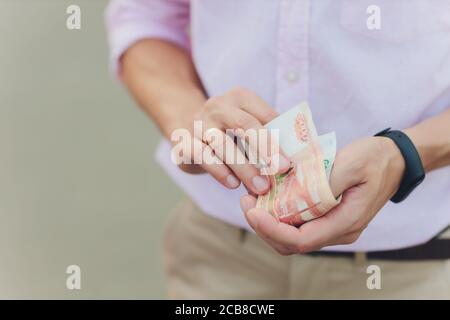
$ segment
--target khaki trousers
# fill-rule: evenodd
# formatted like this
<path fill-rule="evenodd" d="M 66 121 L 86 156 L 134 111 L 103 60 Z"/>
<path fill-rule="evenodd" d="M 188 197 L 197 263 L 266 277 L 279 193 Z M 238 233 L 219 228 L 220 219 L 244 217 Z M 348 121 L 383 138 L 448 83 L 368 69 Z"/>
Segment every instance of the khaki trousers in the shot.
<path fill-rule="evenodd" d="M 391 261 L 366 259 L 364 254 L 359 254 L 357 258 L 312 256 L 304 255 L 281 256 L 252 233 L 243 230 L 204 214 L 189 200 L 183 200 L 174 211 L 166 228 L 164 237 L 163 252 L 168 288 L 168 297 L 174 299 L 450 299 L 450 260 L 426 261 Z M 368 265 L 375 265 L 379 267 L 380 289 L 369 289 L 366 282 L 370 276 L 367 272 Z"/>

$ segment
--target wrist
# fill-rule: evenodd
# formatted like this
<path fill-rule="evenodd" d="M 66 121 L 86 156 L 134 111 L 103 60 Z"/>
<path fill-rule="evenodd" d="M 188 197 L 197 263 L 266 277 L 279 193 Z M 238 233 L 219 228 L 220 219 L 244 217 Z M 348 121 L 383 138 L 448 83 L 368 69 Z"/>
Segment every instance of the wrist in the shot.
<path fill-rule="evenodd" d="M 399 148 L 393 140 L 387 137 L 375 137 L 379 139 L 382 146 L 382 153 L 386 156 L 387 162 L 387 174 L 391 177 L 395 187 L 393 192 L 395 193 L 399 186 L 405 171 L 406 163 L 405 165 L 405 160 Z"/>
<path fill-rule="evenodd" d="M 418 152 L 424 168 L 425 172 L 430 171 L 432 167 L 433 159 L 436 155 L 436 152 L 433 152 L 432 148 L 428 145 L 420 127 L 421 126 L 416 126 L 403 130 L 404 133 L 407 134 L 410 139 L 413 143 L 416 148 L 417 152 Z"/>
<path fill-rule="evenodd" d="M 171 106 L 164 105 L 160 104 L 159 110 L 171 110 L 171 112 L 166 114 L 165 121 L 157 121 L 161 124 L 160 128 L 163 135 L 170 140 L 172 133 L 177 129 L 187 129 L 188 131 L 192 131 L 193 125 L 197 114 L 204 104 L 206 100 L 205 96 L 200 92 L 191 91 L 185 93 L 179 92 L 179 98 L 175 101 L 170 101 Z M 176 110 L 172 107 L 175 105 L 179 106 Z"/>
<path fill-rule="evenodd" d="M 404 131 L 410 138 L 414 144 L 419 154 L 423 164 L 424 170 L 427 172 L 445 166 L 450 165 L 450 129 L 449 125 L 450 121 L 450 108 L 449 110 L 437 116 L 428 119 L 412 127 L 405 130 Z"/>

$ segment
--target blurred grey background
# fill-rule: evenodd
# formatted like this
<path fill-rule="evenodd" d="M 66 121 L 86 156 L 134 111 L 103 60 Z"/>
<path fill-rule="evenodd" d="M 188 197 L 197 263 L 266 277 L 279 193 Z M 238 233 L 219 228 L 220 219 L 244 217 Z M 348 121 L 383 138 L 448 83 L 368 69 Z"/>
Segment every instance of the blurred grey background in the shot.
<path fill-rule="evenodd" d="M 153 160 L 153 151 L 159 138 L 157 130 L 133 103 L 119 83 L 110 76 L 107 57 L 108 53 L 103 17 L 108 0 L 0 0 L 0 38 L 2 43 L 0 53 L 0 298 L 48 299 L 111 298 L 163 298 L 165 293 L 160 252 L 162 230 L 168 213 L 181 194 Z M 66 9 L 71 3 L 81 6 L 82 30 L 72 32 L 66 28 Z M 80 265 L 82 273 L 82 290 L 68 290 L 66 286 L 66 267 L 73 264 Z"/>

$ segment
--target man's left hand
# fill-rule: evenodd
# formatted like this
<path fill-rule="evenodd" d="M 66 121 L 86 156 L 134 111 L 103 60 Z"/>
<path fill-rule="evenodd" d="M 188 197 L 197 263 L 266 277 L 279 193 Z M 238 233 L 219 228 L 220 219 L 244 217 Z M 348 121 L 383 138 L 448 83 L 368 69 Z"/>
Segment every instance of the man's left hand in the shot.
<path fill-rule="evenodd" d="M 391 139 L 383 137 L 371 137 L 353 142 L 340 151 L 336 158 L 330 178 L 330 186 L 334 195 L 342 195 L 342 201 L 337 206 L 321 217 L 303 224 L 299 228 L 279 222 L 271 215 L 264 210 L 255 208 L 256 200 L 253 196 L 247 195 L 241 198 L 241 206 L 250 225 L 258 235 L 283 255 L 315 251 L 326 246 L 354 243 L 377 213 L 396 192 L 400 183 L 404 170 L 405 164 L 399 149 Z"/>

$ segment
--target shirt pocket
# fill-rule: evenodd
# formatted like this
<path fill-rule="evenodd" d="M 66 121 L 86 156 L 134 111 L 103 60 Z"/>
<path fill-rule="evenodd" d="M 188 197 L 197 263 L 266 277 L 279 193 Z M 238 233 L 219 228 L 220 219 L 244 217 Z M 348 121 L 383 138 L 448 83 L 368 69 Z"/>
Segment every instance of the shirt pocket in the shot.
<path fill-rule="evenodd" d="M 450 30 L 450 0 L 341 0 L 341 5 L 340 22 L 342 27 L 348 31 L 378 40 L 401 43 L 431 34 Z M 374 23 L 376 18 L 379 17 L 379 24 Z"/>

